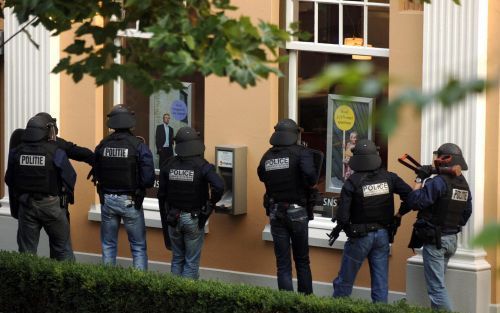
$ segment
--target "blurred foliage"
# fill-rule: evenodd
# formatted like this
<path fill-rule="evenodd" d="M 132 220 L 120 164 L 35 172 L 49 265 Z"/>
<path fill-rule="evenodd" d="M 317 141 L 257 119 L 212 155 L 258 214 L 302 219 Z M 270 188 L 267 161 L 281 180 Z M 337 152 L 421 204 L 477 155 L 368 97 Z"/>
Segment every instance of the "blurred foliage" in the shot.
<path fill-rule="evenodd" d="M 373 122 L 377 124 L 385 134 L 390 135 L 396 129 L 398 121 L 398 112 L 405 105 L 411 105 L 421 110 L 425 107 L 434 103 L 440 103 L 445 107 L 449 107 L 460 102 L 468 96 L 473 94 L 482 93 L 493 82 L 488 82 L 482 79 L 477 79 L 463 82 L 455 79 L 449 79 L 441 88 L 433 92 L 427 93 L 423 93 L 421 89 L 411 88 L 407 88 L 397 95 L 388 100 L 384 97 L 383 103 L 377 106 L 372 116 Z M 320 91 L 329 90 L 334 86 L 336 94 L 376 98 L 381 95 L 385 94 L 389 82 L 398 84 L 390 80 L 387 76 L 376 74 L 372 64 L 368 62 L 357 62 L 346 64 L 332 64 L 325 68 L 321 74 L 305 82 L 300 86 L 299 94 L 304 97 L 312 96 Z M 346 96 L 346 100 L 349 100 L 349 96 Z"/>
<path fill-rule="evenodd" d="M 121 1 L 107 0 L 6 0 L 4 6 L 13 10 L 20 23 L 24 23 L 34 16 L 33 26 L 43 24 L 54 36 L 73 29 L 75 33 L 74 41 L 64 49 L 67 54 L 54 69 L 56 73 L 65 71 L 78 83 L 86 74 L 94 77 L 98 86 L 119 77 L 148 94 L 161 90 L 177 89 L 182 87 L 181 78 L 197 73 L 207 76 L 211 75 L 224 76 L 244 87 L 254 86 L 259 78 L 267 78 L 270 73 L 281 74 L 276 67 L 276 63 L 285 59 L 278 54 L 278 48 L 283 47 L 292 34 L 272 24 L 261 21 L 254 25 L 249 17 L 230 18 L 226 13 L 237 9 L 227 0 L 125 0 Z M 136 21 L 140 21 L 140 31 L 151 33 L 151 39 L 129 38 L 116 45 L 119 32 L 136 27 Z M 122 64 L 117 64 L 113 62 L 118 53 L 127 61 Z M 296 25 L 291 25 L 291 29 L 297 29 Z"/>
<path fill-rule="evenodd" d="M 500 224 L 496 223 L 491 223 L 486 225 L 479 235 L 475 236 L 477 237 L 473 239 L 472 245 L 475 246 L 494 247 L 499 245 L 500 243 Z"/>

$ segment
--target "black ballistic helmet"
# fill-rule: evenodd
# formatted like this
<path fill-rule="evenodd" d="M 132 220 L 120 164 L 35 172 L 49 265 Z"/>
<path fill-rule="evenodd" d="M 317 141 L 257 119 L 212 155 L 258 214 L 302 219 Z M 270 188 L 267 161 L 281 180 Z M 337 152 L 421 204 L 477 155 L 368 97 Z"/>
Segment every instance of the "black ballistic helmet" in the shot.
<path fill-rule="evenodd" d="M 58 128 L 56 123 L 57 121 L 57 119 L 52 117 L 49 113 L 45 112 L 40 112 L 35 115 L 43 118 L 46 120 L 47 125 L 52 124 L 53 128 L 54 127 L 56 135 L 58 134 Z"/>
<path fill-rule="evenodd" d="M 107 116 L 108 117 L 107 126 L 112 129 L 130 129 L 136 126 L 136 120 L 133 111 L 130 111 L 121 104 L 117 104 L 119 105 L 115 105 Z"/>
<path fill-rule="evenodd" d="M 38 116 L 33 116 L 28 122 L 25 130 L 22 136 L 22 140 L 26 142 L 35 142 L 40 141 L 45 138 L 48 138 L 49 133 L 49 129 L 45 118 Z"/>
<path fill-rule="evenodd" d="M 440 146 L 437 151 L 433 151 L 435 152 L 433 153 L 437 155 L 437 157 L 447 156 L 451 156 L 451 161 L 448 166 L 460 165 L 462 170 L 468 170 L 468 166 L 463 156 L 461 149 L 456 144 L 450 143 L 445 143 Z"/>
<path fill-rule="evenodd" d="M 198 132 L 194 129 L 190 127 L 181 127 L 178 131 L 174 139 L 176 144 L 175 149 L 176 154 L 182 157 L 194 156 L 203 155 L 205 150 L 205 147 L 203 143 L 200 139 Z"/>
<path fill-rule="evenodd" d="M 25 131 L 25 129 L 16 129 L 11 135 L 9 142 L 9 150 L 13 149 L 20 145 L 22 143 L 22 139 Z"/>
<path fill-rule="evenodd" d="M 377 170 L 381 165 L 381 160 L 376 146 L 371 140 L 363 139 L 358 141 L 353 149 L 352 148 L 353 156 L 349 160 L 349 167 L 356 172 L 371 171 Z"/>
<path fill-rule="evenodd" d="M 270 139 L 270 144 L 274 146 L 287 146 L 292 145 L 297 143 L 299 134 L 300 133 L 300 129 L 296 123 L 296 122 L 291 119 L 285 119 L 278 122 L 276 126 L 274 127 L 275 131 L 272 135 Z"/>

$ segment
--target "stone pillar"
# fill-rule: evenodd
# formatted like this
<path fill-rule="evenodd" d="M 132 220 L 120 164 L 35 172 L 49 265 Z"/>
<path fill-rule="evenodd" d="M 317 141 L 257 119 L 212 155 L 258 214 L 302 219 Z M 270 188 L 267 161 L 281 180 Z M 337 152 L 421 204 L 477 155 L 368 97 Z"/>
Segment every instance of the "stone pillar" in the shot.
<path fill-rule="evenodd" d="M 423 164 L 430 164 L 432 160 L 432 152 L 443 143 L 450 142 L 459 144 L 470 169 L 463 173 L 470 185 L 473 198 L 473 212 L 471 218 L 460 234 L 457 253 L 450 261 L 446 278 L 447 287 L 455 310 L 459 312 L 488 313 L 491 300 L 491 278 L 490 265 L 485 259 L 485 250 L 470 247 L 469 243 L 475 234 L 479 232 L 483 224 L 484 200 L 485 118 L 486 96 L 482 94 L 467 97 L 464 101 L 448 109 L 438 105 L 433 105 L 422 112 L 422 128 L 421 159 Z M 431 5 L 425 5 L 424 14 L 423 83 L 423 92 L 430 92 L 440 87 L 450 78 L 465 80 L 480 78 L 486 78 L 487 50 L 487 28 L 488 0 L 473 0 L 463 1 L 461 6 L 456 5 L 451 1 L 433 1 Z M 408 259 L 406 286 L 408 301 L 416 304 L 429 305 L 424 279 L 421 253 L 417 255 Z"/>
<path fill-rule="evenodd" d="M 60 91 L 59 75 L 51 74 L 51 69 L 57 64 L 60 55 L 59 46 L 59 37 L 51 37 L 48 31 L 43 26 L 39 25 L 35 27 L 29 26 L 25 29 L 31 36 L 33 41 L 39 45 L 38 49 L 28 38 L 26 34 L 22 32 L 18 34 L 4 46 L 5 86 L 5 101 L 3 126 L 5 131 L 5 169 L 8 161 L 8 145 L 11 133 L 18 128 L 24 128 L 29 118 L 39 112 L 47 112 L 59 120 L 59 99 Z M 8 8 L 4 12 L 4 40 L 8 39 L 21 28 L 16 18 Z M 0 213 L 4 214 L 10 212 L 8 208 L 8 193 L 6 187 L 6 196 L 0 200 L 1 204 Z"/>

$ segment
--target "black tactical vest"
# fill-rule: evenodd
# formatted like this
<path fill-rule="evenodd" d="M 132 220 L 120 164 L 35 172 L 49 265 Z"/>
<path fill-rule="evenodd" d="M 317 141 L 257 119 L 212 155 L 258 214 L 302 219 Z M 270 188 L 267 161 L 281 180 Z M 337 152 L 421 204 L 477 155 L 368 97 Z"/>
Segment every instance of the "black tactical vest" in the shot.
<path fill-rule="evenodd" d="M 266 188 L 266 192 L 269 197 L 273 198 L 275 202 L 284 202 L 295 203 L 305 205 L 306 193 L 303 176 L 300 167 L 300 152 L 304 147 L 297 145 L 291 145 L 293 146 L 274 147 L 268 150 L 264 155 L 260 164 L 264 169 L 264 181 Z"/>
<path fill-rule="evenodd" d="M 57 147 L 54 143 L 44 142 L 36 143 L 24 143 L 19 146 L 16 152 L 15 159 L 15 167 L 14 188 L 21 193 L 39 193 L 49 195 L 58 195 L 60 190 L 60 182 L 58 173 L 53 163 L 54 157 Z"/>
<path fill-rule="evenodd" d="M 171 207 L 179 209 L 190 210 L 200 209 L 204 205 L 208 198 L 208 183 L 202 176 L 202 167 L 208 162 L 204 159 L 200 157 L 185 158 L 175 157 L 170 159 L 162 169 L 162 171 L 166 171 L 168 176 L 167 185 L 167 201 Z"/>
<path fill-rule="evenodd" d="M 463 212 L 466 208 L 470 190 L 466 179 L 462 176 L 454 177 L 447 175 L 438 175 L 445 181 L 447 188 L 446 194 L 442 197 L 432 206 L 421 211 L 417 216 L 426 220 L 437 226 L 441 226 L 442 229 L 458 229 Z"/>
<path fill-rule="evenodd" d="M 357 172 L 351 175 L 349 179 L 355 187 L 355 195 L 352 200 L 351 211 L 351 223 L 356 224 L 379 223 L 383 225 L 389 224 L 392 220 L 394 213 L 393 190 L 393 185 L 388 172 L 384 169 L 380 169 L 372 172 Z"/>
<path fill-rule="evenodd" d="M 114 133 L 102 140 L 100 144 L 96 147 L 96 160 L 95 164 L 97 180 L 102 187 L 109 190 L 132 191 L 136 190 L 139 186 L 138 150 L 138 146 L 142 141 L 129 133 Z"/>

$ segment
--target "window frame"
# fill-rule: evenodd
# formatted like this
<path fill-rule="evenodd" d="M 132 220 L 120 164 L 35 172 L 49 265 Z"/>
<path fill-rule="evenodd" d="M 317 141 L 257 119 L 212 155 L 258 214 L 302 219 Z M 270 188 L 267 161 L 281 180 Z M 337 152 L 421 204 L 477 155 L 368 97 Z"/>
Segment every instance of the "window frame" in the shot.
<path fill-rule="evenodd" d="M 288 114 L 288 118 L 298 121 L 298 59 L 298 53 L 301 51 L 316 52 L 332 54 L 352 54 L 363 55 L 375 57 L 390 58 L 390 48 L 381 48 L 367 47 L 368 37 L 368 7 L 386 7 L 390 9 L 390 3 L 378 3 L 367 0 L 358 1 L 342 0 L 286 0 L 285 9 L 287 29 L 293 23 L 298 21 L 298 12 L 299 2 L 310 2 L 314 3 L 314 42 L 306 42 L 298 41 L 296 37 L 286 44 L 286 48 L 289 56 L 288 67 Z M 339 4 L 339 44 L 319 43 L 318 40 L 318 3 Z M 364 7 L 363 22 L 363 46 L 349 46 L 343 44 L 343 16 L 342 12 L 343 5 L 355 5 Z M 337 225 L 327 217 L 315 217 L 315 219 L 309 222 L 309 230 L 330 230 Z M 337 241 L 340 243 L 348 239 L 342 234 Z M 339 248 L 336 242 L 333 248 Z M 324 247 L 324 244 L 314 245 Z M 263 235 L 264 241 L 265 233 L 265 229 Z"/>

